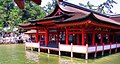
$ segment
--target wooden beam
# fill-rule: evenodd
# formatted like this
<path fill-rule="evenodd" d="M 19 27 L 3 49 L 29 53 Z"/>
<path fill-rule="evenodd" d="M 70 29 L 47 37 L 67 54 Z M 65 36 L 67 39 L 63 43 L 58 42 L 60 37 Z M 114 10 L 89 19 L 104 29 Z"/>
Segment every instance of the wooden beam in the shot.
<path fill-rule="evenodd" d="M 69 32 L 69 34 L 82 34 L 82 32 Z"/>
<path fill-rule="evenodd" d="M 81 28 L 69 28 L 71 29 L 67 29 L 70 30 L 81 30 Z"/>
<path fill-rule="evenodd" d="M 92 25 L 101 26 L 99 27 L 107 28 L 116 29 L 120 29 L 120 27 L 111 25 L 104 24 L 95 22 L 91 22 Z"/>
<path fill-rule="evenodd" d="M 41 22 L 35 22 L 38 24 L 47 24 L 52 23 L 52 24 L 56 21 L 54 20 L 44 20 Z"/>
<path fill-rule="evenodd" d="M 64 14 L 64 12 L 59 9 L 58 9 L 56 13 L 53 15 L 56 16 L 58 14 L 62 14 L 60 13 Z"/>

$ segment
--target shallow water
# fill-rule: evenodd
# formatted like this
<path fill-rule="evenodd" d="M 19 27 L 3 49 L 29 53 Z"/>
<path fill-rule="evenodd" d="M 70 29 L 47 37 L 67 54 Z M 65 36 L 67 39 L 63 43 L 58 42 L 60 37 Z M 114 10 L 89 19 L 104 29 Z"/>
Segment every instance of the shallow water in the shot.
<path fill-rule="evenodd" d="M 110 64 L 108 63 L 113 64 L 120 64 L 119 57 L 120 57 L 120 53 L 115 54 L 101 58 L 94 60 L 86 60 L 78 58 L 72 58 L 64 56 L 60 56 L 53 54 L 49 54 L 41 52 L 38 52 L 34 51 L 34 52 L 29 50 L 25 51 L 24 49 L 24 45 L 20 44 L 13 44 L 11 45 L 0 45 L 0 64 Z"/>

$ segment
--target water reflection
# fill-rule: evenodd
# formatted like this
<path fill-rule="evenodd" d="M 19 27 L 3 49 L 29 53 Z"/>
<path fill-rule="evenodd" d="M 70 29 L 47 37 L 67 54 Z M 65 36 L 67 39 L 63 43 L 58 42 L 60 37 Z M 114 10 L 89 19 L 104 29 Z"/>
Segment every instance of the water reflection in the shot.
<path fill-rule="evenodd" d="M 28 61 L 33 61 L 38 64 L 88 64 L 88 61 L 83 59 L 81 60 L 76 59 L 78 60 L 76 60 L 73 58 L 62 56 L 60 56 L 53 54 L 42 53 L 40 52 L 41 53 L 37 52 L 25 51 L 26 55 L 25 54 L 27 61 L 30 60 Z"/>
<path fill-rule="evenodd" d="M 39 54 L 33 53 L 34 52 L 25 51 L 26 56 L 25 54 L 26 58 L 27 59 L 35 62 L 39 62 Z"/>
<path fill-rule="evenodd" d="M 79 61 L 81 62 L 75 62 L 73 58 L 68 59 L 62 58 L 59 56 L 59 64 L 89 64 L 87 63 L 88 61 L 87 60 L 84 62 Z"/>
<path fill-rule="evenodd" d="M 77 58 L 70 58 L 70 55 L 69 57 L 65 56 L 59 56 L 55 54 L 48 54 L 44 52 L 40 52 L 32 51 L 29 50 L 25 51 L 24 46 L 25 45 L 19 44 L 15 44 L 11 45 L 0 45 L 0 64 L 120 64 L 120 60 L 119 62 L 120 57 L 120 53 L 113 54 L 108 56 L 106 56 L 102 58 L 94 60 L 95 59 L 91 60 L 90 59 L 86 61 L 85 59 Z"/>

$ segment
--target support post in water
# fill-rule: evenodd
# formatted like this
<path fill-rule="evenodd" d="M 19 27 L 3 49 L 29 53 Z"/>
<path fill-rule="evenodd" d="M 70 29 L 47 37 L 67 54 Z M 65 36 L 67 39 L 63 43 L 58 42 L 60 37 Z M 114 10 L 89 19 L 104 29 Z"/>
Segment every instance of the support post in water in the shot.
<path fill-rule="evenodd" d="M 94 58 L 98 57 L 97 56 L 97 42 L 96 44 L 95 51 Z"/>
<path fill-rule="evenodd" d="M 86 54 L 85 58 L 87 61 L 88 57 L 88 44 L 86 44 Z"/>
<path fill-rule="evenodd" d="M 48 49 L 48 55 L 50 53 L 50 49 Z"/>
<path fill-rule="evenodd" d="M 104 42 L 103 44 L 102 55 L 103 57 L 104 55 Z"/>
<path fill-rule="evenodd" d="M 117 54 L 117 41 L 116 43 L 116 47 L 115 51 Z"/>
<path fill-rule="evenodd" d="M 38 52 L 40 52 L 40 45 L 38 48 Z"/>
<path fill-rule="evenodd" d="M 60 41 L 59 44 L 59 57 L 61 55 L 60 48 Z"/>
<path fill-rule="evenodd" d="M 73 56 L 73 52 L 72 47 L 73 49 L 73 44 L 71 42 L 71 59 Z"/>
<path fill-rule="evenodd" d="M 109 53 L 111 54 L 111 41 L 110 44 L 110 49 Z"/>

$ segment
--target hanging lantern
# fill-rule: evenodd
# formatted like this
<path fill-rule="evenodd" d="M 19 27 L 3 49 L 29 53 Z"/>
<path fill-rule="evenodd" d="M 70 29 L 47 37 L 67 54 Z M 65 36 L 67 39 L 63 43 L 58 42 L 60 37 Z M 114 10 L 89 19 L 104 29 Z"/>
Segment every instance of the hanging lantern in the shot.
<path fill-rule="evenodd" d="M 41 0 L 31 0 L 38 5 L 41 5 Z"/>
<path fill-rule="evenodd" d="M 108 39 L 108 34 L 106 34 L 106 39 Z"/>
<path fill-rule="evenodd" d="M 101 39 L 101 34 L 98 34 L 98 39 Z"/>
<path fill-rule="evenodd" d="M 24 9 L 24 0 L 14 0 L 17 5 L 20 9 Z"/>

